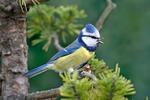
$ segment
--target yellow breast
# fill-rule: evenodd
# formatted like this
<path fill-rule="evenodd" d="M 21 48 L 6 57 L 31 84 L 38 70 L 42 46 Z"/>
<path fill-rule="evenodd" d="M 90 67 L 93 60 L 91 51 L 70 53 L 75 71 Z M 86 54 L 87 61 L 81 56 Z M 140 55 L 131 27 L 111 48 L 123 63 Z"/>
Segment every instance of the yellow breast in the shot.
<path fill-rule="evenodd" d="M 65 71 L 69 68 L 71 68 L 69 67 L 73 68 L 80 65 L 81 64 L 85 62 L 94 57 L 95 52 L 92 52 L 92 53 L 88 51 L 83 47 L 80 48 L 73 53 L 69 55 L 62 57 L 61 57 L 58 59 L 57 59 L 55 63 L 55 67 L 52 68 L 56 71 Z"/>

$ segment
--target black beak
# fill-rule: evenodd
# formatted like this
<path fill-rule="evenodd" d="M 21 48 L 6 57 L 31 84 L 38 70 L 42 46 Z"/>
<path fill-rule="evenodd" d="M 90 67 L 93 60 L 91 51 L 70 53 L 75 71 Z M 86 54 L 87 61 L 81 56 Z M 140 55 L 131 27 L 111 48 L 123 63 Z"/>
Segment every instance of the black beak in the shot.
<path fill-rule="evenodd" d="M 101 44 L 105 44 L 99 39 L 96 41 Z"/>

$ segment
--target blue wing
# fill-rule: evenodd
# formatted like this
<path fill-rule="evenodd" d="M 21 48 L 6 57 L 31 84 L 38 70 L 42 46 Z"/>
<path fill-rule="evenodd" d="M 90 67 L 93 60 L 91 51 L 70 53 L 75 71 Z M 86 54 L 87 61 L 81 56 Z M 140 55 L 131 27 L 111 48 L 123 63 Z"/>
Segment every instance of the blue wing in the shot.
<path fill-rule="evenodd" d="M 77 41 L 79 40 L 75 40 L 74 42 L 65 48 L 54 55 L 48 62 L 48 63 L 57 59 L 60 57 L 68 55 L 72 53 L 81 47 L 80 43 Z"/>
<path fill-rule="evenodd" d="M 23 76 L 29 77 L 30 78 L 39 74 L 48 70 L 49 69 L 49 65 L 52 64 L 53 64 L 54 61 L 60 57 L 68 55 L 72 53 L 81 47 L 80 43 L 76 40 L 74 42 L 64 49 L 55 54 L 50 60 L 49 62 L 48 60 L 48 63 L 34 69 L 33 69 L 30 71 L 24 74 Z"/>

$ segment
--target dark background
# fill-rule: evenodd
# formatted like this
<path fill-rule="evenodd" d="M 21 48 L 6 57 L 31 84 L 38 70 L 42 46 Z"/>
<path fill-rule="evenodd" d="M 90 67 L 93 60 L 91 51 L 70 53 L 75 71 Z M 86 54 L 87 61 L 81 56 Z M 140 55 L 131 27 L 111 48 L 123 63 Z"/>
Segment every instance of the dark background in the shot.
<path fill-rule="evenodd" d="M 150 60 L 150 4 L 150 0 L 113 0 L 117 4 L 117 8 L 112 11 L 112 12 L 105 22 L 101 31 L 101 36 L 104 37 L 103 42 L 105 44 L 98 48 L 96 52 L 97 58 L 103 59 L 112 69 L 118 62 L 121 69 L 121 74 L 132 81 L 136 90 L 136 95 L 130 97 L 131 99 L 138 100 L 145 100 L 146 96 L 150 96 Z M 90 23 L 95 24 L 102 12 L 106 6 L 106 0 L 51 0 L 44 4 L 55 6 L 66 5 L 64 6 L 77 5 L 80 9 L 84 9 L 88 16 L 84 19 L 78 22 L 84 24 Z M 48 71 L 31 79 L 30 80 L 30 93 L 39 90 L 45 90 L 58 87 L 62 85 L 62 81 L 58 74 L 53 71 Z M 28 39 L 29 51 L 29 60 L 28 58 L 29 69 L 32 69 L 41 65 L 47 62 L 57 51 L 51 44 L 48 52 L 43 51 L 42 48 L 44 42 L 40 43 L 40 44 L 35 46 L 31 46 L 31 40 Z M 66 43 L 61 42 L 62 46 L 64 47 L 71 43 L 77 36 L 77 35 L 71 38 L 69 36 Z"/>

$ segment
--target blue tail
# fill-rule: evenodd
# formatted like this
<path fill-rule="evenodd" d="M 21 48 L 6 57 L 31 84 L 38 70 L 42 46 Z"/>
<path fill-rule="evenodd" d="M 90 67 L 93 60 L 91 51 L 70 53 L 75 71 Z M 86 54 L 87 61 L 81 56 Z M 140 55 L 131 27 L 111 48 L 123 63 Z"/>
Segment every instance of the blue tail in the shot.
<path fill-rule="evenodd" d="M 49 69 L 48 65 L 50 64 L 45 64 L 41 66 L 31 70 L 23 75 L 24 76 L 26 77 L 31 78 L 39 74 L 48 70 Z"/>

